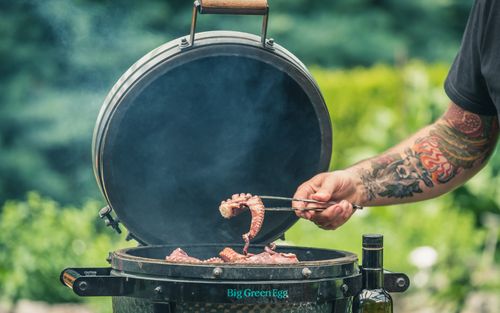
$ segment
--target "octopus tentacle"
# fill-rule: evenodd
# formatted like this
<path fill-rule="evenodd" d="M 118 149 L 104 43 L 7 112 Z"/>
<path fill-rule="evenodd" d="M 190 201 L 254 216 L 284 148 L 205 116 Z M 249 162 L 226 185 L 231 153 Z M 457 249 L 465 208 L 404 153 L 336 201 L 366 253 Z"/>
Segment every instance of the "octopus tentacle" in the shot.
<path fill-rule="evenodd" d="M 251 240 L 257 235 L 261 228 L 264 220 L 265 213 L 264 206 L 260 197 L 252 195 L 248 193 L 241 193 L 239 194 L 234 194 L 231 198 L 221 202 L 219 209 L 223 217 L 230 218 L 235 216 L 247 209 L 250 210 L 252 218 L 249 232 L 242 235 L 245 244 L 242 252 L 246 255 L 248 252 L 248 248 Z"/>
<path fill-rule="evenodd" d="M 170 255 L 166 257 L 166 261 L 178 263 L 201 263 L 202 261 L 196 258 L 190 256 L 184 251 L 180 248 L 176 248 Z"/>
<path fill-rule="evenodd" d="M 235 262 L 246 258 L 246 256 L 238 253 L 231 248 L 227 247 L 226 246 L 219 254 L 220 258 L 226 262 Z"/>
<path fill-rule="evenodd" d="M 249 243 L 257 234 L 260 230 L 262 226 L 264 219 L 265 213 L 264 206 L 261 199 L 257 196 L 253 196 L 245 203 L 249 208 L 251 212 L 252 218 L 249 232 L 248 232 L 242 236 L 245 242 L 245 245 L 243 249 L 244 254 L 246 255 L 248 251 Z"/>
<path fill-rule="evenodd" d="M 246 194 L 242 193 L 240 194 L 235 194 L 230 198 L 224 201 L 222 201 L 219 207 L 220 212 L 223 217 L 228 219 L 238 215 L 249 208 L 245 203 L 252 197 L 251 194 Z"/>
<path fill-rule="evenodd" d="M 180 248 L 176 248 L 170 255 L 166 257 L 166 261 L 178 263 L 196 263 L 194 264 L 203 263 L 225 263 L 223 262 L 225 261 L 218 257 L 212 257 L 208 259 L 204 260 L 201 260 L 197 258 L 189 256 L 185 251 Z"/>
<path fill-rule="evenodd" d="M 296 263 L 299 261 L 298 260 L 295 254 L 291 253 L 277 253 L 272 255 L 273 261 L 272 263 L 279 264 L 289 264 Z"/>
<path fill-rule="evenodd" d="M 243 255 L 228 247 L 224 248 L 219 254 L 219 257 L 213 257 L 202 261 L 196 258 L 190 256 L 180 248 L 175 249 L 170 255 L 166 257 L 166 260 L 170 262 L 181 263 L 208 264 L 223 263 L 250 264 L 289 264 L 298 262 L 296 255 L 292 253 L 280 253 L 273 250 L 274 246 L 266 246 L 264 252 L 257 254 L 251 254 Z"/>
<path fill-rule="evenodd" d="M 274 250 L 276 249 L 276 244 L 272 243 L 270 243 L 270 244 L 264 247 L 265 252 L 266 252 L 272 255 L 278 253 Z"/>
<path fill-rule="evenodd" d="M 208 259 L 202 261 L 202 263 L 224 263 L 224 260 L 222 258 L 218 257 L 212 257 Z"/>

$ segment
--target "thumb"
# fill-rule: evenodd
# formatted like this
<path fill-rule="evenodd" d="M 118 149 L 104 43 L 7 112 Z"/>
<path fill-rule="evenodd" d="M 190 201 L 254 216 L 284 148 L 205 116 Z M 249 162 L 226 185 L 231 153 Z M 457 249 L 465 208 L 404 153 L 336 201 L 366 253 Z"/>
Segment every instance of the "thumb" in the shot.
<path fill-rule="evenodd" d="M 336 190 L 338 185 L 337 180 L 335 177 L 331 176 L 324 180 L 321 186 L 317 192 L 310 196 L 315 200 L 322 201 L 327 201 L 331 200 L 333 194 Z"/>

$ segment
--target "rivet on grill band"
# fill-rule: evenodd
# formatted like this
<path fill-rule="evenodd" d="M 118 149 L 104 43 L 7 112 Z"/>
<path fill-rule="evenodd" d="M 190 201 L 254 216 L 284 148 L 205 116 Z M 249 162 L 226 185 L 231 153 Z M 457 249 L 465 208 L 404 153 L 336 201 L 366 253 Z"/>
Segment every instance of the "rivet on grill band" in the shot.
<path fill-rule="evenodd" d="M 345 295 L 349 290 L 349 288 L 347 284 L 342 284 L 341 289 L 344 294 Z"/>
<path fill-rule="evenodd" d="M 215 277 L 219 277 L 221 276 L 223 272 L 222 268 L 218 267 L 217 267 L 213 269 L 213 274 Z"/>
<path fill-rule="evenodd" d="M 308 278 L 310 277 L 312 273 L 310 269 L 306 267 L 306 269 L 305 267 L 302 271 L 302 274 L 304 278 Z"/>
<path fill-rule="evenodd" d="M 160 294 L 163 293 L 163 288 L 161 286 L 157 286 L 154 290 L 154 291 L 156 294 Z"/>

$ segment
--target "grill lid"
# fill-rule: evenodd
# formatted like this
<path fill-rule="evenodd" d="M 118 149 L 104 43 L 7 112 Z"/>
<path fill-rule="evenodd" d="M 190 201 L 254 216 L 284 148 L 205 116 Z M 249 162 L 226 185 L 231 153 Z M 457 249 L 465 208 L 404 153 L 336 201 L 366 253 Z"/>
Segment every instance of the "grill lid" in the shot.
<path fill-rule="evenodd" d="M 236 32 L 210 32 L 198 34 L 194 47 L 180 49 L 180 38 L 166 44 L 149 53 L 129 69 L 115 85 L 106 99 L 100 112 L 94 134 L 94 168 L 99 185 L 110 206 L 115 210 L 121 221 L 136 238 L 146 244 L 241 243 L 241 235 L 249 229 L 250 214 L 245 213 L 230 220 L 223 219 L 218 210 L 219 202 L 237 192 L 291 196 L 299 184 L 315 174 L 328 169 L 331 149 L 331 131 L 328 113 L 320 92 L 306 68 L 291 54 L 277 44 L 271 49 L 262 47 L 259 36 Z M 266 243 L 276 239 L 297 220 L 295 214 L 283 212 L 267 212 L 261 233 L 254 239 L 253 243 Z"/>

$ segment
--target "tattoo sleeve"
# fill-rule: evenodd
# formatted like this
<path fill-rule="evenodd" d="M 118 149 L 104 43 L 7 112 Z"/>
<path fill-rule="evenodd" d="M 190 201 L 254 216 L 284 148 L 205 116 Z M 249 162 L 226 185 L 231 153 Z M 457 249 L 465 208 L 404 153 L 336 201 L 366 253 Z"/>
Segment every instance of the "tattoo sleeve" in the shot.
<path fill-rule="evenodd" d="M 384 198 L 409 198 L 436 188 L 454 180 L 461 180 L 457 177 L 469 170 L 478 170 L 494 150 L 498 133 L 498 120 L 496 116 L 482 116 L 465 111 L 456 105 L 451 103 L 450 108 L 439 120 L 429 127 L 426 132 L 418 134 L 412 138 L 396 152 L 388 153 L 365 162 L 363 166 L 358 169 L 365 191 L 367 201 Z"/>

